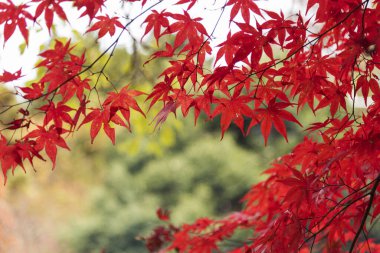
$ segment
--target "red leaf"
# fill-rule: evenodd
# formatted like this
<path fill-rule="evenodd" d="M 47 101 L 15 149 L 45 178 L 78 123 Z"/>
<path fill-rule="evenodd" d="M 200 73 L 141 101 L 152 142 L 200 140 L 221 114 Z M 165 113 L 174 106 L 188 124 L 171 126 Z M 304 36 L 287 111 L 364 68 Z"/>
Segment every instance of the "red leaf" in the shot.
<path fill-rule="evenodd" d="M 188 12 L 184 11 L 183 14 L 166 14 L 177 21 L 169 25 L 163 34 L 172 34 L 176 33 L 174 44 L 174 49 L 176 49 L 180 46 L 187 40 L 194 47 L 203 43 L 203 38 L 204 36 L 208 37 L 208 34 L 204 26 L 199 22 L 203 19 L 199 18 L 192 18 Z"/>
<path fill-rule="evenodd" d="M 230 15 L 230 20 L 234 20 L 239 10 L 245 22 L 248 24 L 250 23 L 250 12 L 252 12 L 261 16 L 261 12 L 257 5 L 254 2 L 254 0 L 229 0 L 226 5 L 228 6 L 232 5 L 232 7 Z"/>
<path fill-rule="evenodd" d="M 44 125 L 45 127 L 51 121 L 53 121 L 55 126 L 59 128 L 63 128 L 63 123 L 67 123 L 71 126 L 73 125 L 73 121 L 69 113 L 74 109 L 70 107 L 61 102 L 59 102 L 56 106 L 53 102 L 49 102 L 49 104 L 43 106 L 38 109 L 45 112 Z"/>
<path fill-rule="evenodd" d="M 33 100 L 39 98 L 43 96 L 44 87 L 44 83 L 33 83 L 31 87 L 19 87 L 20 90 L 24 93 L 23 98 L 29 100 Z"/>
<path fill-rule="evenodd" d="M 0 3 L 0 25 L 5 23 L 4 28 L 4 42 L 5 44 L 13 34 L 17 26 L 18 27 L 26 42 L 28 45 L 28 31 L 27 27 L 26 20 L 34 20 L 33 16 L 25 10 L 29 7 L 27 4 L 16 5 L 9 0 L 7 0 L 7 3 Z"/>
<path fill-rule="evenodd" d="M 18 79 L 23 76 L 21 74 L 21 69 L 19 69 L 19 70 L 13 73 L 9 72 L 5 70 L 4 69 L 3 74 L 0 75 L 0 83 L 1 83 L 5 82 L 4 83 L 13 81 Z"/>
<path fill-rule="evenodd" d="M 253 100 L 253 98 L 249 96 L 240 95 L 239 97 L 240 92 L 235 94 L 227 99 L 223 98 L 214 101 L 218 104 L 212 114 L 212 117 L 221 114 L 220 127 L 221 125 L 222 139 L 225 132 L 229 127 L 232 122 L 236 124 L 240 129 L 243 134 L 244 132 L 244 117 L 252 117 L 252 109 L 248 105 L 249 102 Z"/>
<path fill-rule="evenodd" d="M 87 31 L 87 32 L 99 30 L 98 33 L 98 40 L 106 34 L 109 33 L 110 37 L 111 36 L 115 35 L 116 27 L 123 28 L 125 27 L 118 21 L 118 17 L 116 17 L 110 18 L 106 13 L 106 16 L 98 16 L 94 18 L 100 21 L 93 24 Z"/>
<path fill-rule="evenodd" d="M 256 115 L 257 114 L 256 118 L 261 122 L 261 131 L 263 135 L 266 146 L 271 129 L 272 123 L 274 123 L 275 128 L 288 142 L 286 128 L 283 120 L 294 122 L 301 126 L 302 126 L 300 122 L 290 113 L 283 109 L 290 106 L 293 104 L 286 102 L 276 102 L 276 98 L 273 98 L 268 104 L 267 108 L 260 108 L 255 110 Z"/>
<path fill-rule="evenodd" d="M 165 10 L 158 12 L 156 10 L 152 10 L 152 13 L 145 19 L 144 23 L 147 23 L 144 34 L 142 38 L 147 34 L 153 29 L 153 33 L 157 43 L 158 45 L 158 41 L 161 36 L 161 29 L 169 26 L 168 16 Z"/>
<path fill-rule="evenodd" d="M 161 208 L 157 209 L 156 212 L 157 216 L 160 220 L 165 221 L 169 221 L 170 219 L 170 212 L 169 210 L 165 210 Z"/>
<path fill-rule="evenodd" d="M 67 132 L 67 131 L 60 128 L 57 128 L 53 125 L 47 130 L 43 127 L 38 126 L 38 129 L 32 131 L 25 136 L 25 140 L 35 139 L 36 143 L 35 147 L 37 151 L 45 150 L 46 153 L 52 162 L 53 164 L 53 169 L 54 169 L 56 161 L 57 150 L 57 146 L 70 150 L 65 141 L 61 136 L 63 134 Z"/>
<path fill-rule="evenodd" d="M 115 129 L 111 127 L 110 126 L 108 123 L 104 123 L 104 130 L 106 134 L 112 142 L 114 146 L 115 144 Z"/>
<path fill-rule="evenodd" d="M 99 132 L 101 128 L 103 122 L 103 118 L 102 111 L 99 109 L 94 109 L 92 112 L 87 115 L 78 128 L 82 127 L 81 126 L 90 122 L 92 122 L 91 125 L 90 135 L 91 139 L 91 143 L 92 143 Z"/>
<path fill-rule="evenodd" d="M 81 18 L 82 17 L 86 15 L 90 18 L 90 21 L 95 17 L 97 13 L 101 10 L 102 6 L 104 6 L 104 2 L 107 0 L 74 0 L 74 2 L 73 6 L 77 7 L 78 9 L 85 8 L 85 11 L 81 14 Z"/>
<path fill-rule="evenodd" d="M 56 14 L 62 19 L 67 22 L 67 17 L 64 11 L 60 5 L 63 2 L 65 2 L 65 0 L 49 0 L 51 1 L 43 0 L 33 0 L 33 2 L 40 2 L 36 9 L 35 15 L 35 19 L 37 19 L 44 11 L 45 13 L 44 17 L 45 19 L 46 25 L 49 31 L 50 31 L 53 23 L 54 15 L 55 14 Z"/>
<path fill-rule="evenodd" d="M 154 121 L 156 121 L 155 128 L 154 128 L 156 131 L 156 128 L 161 126 L 166 120 L 170 112 L 176 114 L 176 110 L 177 106 L 175 102 L 171 100 L 165 104 L 162 110 L 157 114 L 153 120 Z"/>

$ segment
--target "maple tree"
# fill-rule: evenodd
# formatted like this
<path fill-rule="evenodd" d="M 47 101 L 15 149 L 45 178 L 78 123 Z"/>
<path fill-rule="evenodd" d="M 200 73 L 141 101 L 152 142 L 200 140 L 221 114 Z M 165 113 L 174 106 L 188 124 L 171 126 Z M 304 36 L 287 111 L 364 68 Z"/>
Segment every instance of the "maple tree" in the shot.
<path fill-rule="evenodd" d="M 218 11 L 213 31 L 205 29 L 202 18 L 192 13 L 200 1 L 192 0 L 173 1 L 185 10 L 172 13 L 169 8 L 162 10 L 157 8 L 165 1 L 129 0 L 119 3 L 140 2 L 142 10 L 133 19 L 101 13 L 111 1 L 99 0 L 35 0 L 19 4 L 8 0 L 0 4 L 0 21 L 5 43 L 19 30 L 26 44 L 30 43 L 28 26 L 40 26 L 50 32 L 57 18 L 70 23 L 66 8 L 68 3 L 81 14 L 79 19 L 90 21 L 87 31 L 101 37 L 110 36 L 114 39 L 110 46 L 95 59 L 87 59 L 86 52 L 76 54 L 71 40 L 56 40 L 53 47 L 40 53 L 41 60 L 35 65 L 44 75 L 26 87 L 15 87 L 18 103 L 2 106 L 1 115 L 16 109 L 17 113 L 12 122 L 5 122 L 0 134 L 0 161 L 5 180 L 8 172 L 19 166 L 25 170 L 25 163 L 48 158 L 54 166 L 59 148 L 69 149 L 65 139 L 80 128 L 89 124 L 92 143 L 101 130 L 115 143 L 115 125 L 130 129 L 131 111 L 146 115 L 136 99 L 143 96 L 151 107 L 159 105 L 161 109 L 155 117 L 156 128 L 161 126 L 170 114 L 180 112 L 185 116 L 193 112 L 196 124 L 201 113 L 211 120 L 220 120 L 221 137 L 233 123 L 247 136 L 253 127 L 259 126 L 266 145 L 273 128 L 287 140 L 287 123 L 298 124 L 307 130 L 309 135 L 288 154 L 278 159 L 265 172 L 267 179 L 251 188 L 243 199 L 244 205 L 242 210 L 219 219 L 201 218 L 190 224 L 176 226 L 171 223 L 169 213 L 161 209 L 157 211 L 158 217 L 166 224 L 157 228 L 145 240 L 149 251 L 215 252 L 239 231 L 246 230 L 251 234 L 229 252 L 380 252 L 380 245 L 370 238 L 371 226 L 376 223 L 380 210 L 379 194 L 380 190 L 380 94 L 379 81 L 380 57 L 380 0 L 308 0 L 305 10 L 289 17 L 260 7 L 259 2 L 251 0 L 222 1 Z M 145 27 L 144 36 L 152 32 L 157 45 L 162 46 L 147 60 L 146 64 L 157 58 L 167 58 L 168 65 L 161 74 L 159 81 L 148 94 L 126 84 L 122 89 L 110 91 L 104 101 L 100 101 L 98 86 L 99 78 L 106 75 L 106 68 L 121 37 L 128 34 L 129 24 L 140 21 Z M 328 117 L 322 122 L 315 122 L 310 126 L 303 126 L 296 113 L 309 107 L 315 115 L 328 108 Z M 225 13 L 229 18 L 229 25 L 222 43 L 213 46 L 215 31 Z M 0 82 L 10 84 L 24 76 L 21 69 L 14 72 L 4 70 L 0 76 Z M 93 72 L 94 67 L 107 53 L 111 53 L 101 71 Z M 365 109 L 356 110 L 355 101 L 358 96 L 364 97 Z M 282 50 L 285 55 L 279 59 L 275 56 L 274 50 Z M 210 69 L 206 60 L 215 56 L 214 66 Z M 353 101 L 350 107 L 346 101 Z"/>

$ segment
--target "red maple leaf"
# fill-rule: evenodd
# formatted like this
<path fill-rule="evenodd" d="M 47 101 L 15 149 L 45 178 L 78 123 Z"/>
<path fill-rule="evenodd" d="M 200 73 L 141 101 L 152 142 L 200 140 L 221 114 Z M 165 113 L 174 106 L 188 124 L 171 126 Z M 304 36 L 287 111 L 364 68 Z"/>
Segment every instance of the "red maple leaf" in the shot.
<path fill-rule="evenodd" d="M 22 160 L 20 156 L 17 152 L 16 147 L 15 145 L 9 145 L 7 140 L 4 136 L 0 134 L 0 161 L 2 170 L 4 177 L 4 183 L 6 183 L 7 177 L 7 171 L 10 169 L 14 170 L 17 165 L 22 165 Z"/>
<path fill-rule="evenodd" d="M 19 69 L 19 70 L 13 73 L 9 72 L 5 70 L 4 69 L 3 74 L 0 75 L 0 83 L 4 82 L 4 83 L 13 81 L 18 79 L 23 76 L 21 74 L 21 69 Z"/>
<path fill-rule="evenodd" d="M 155 117 L 152 122 L 156 121 L 156 123 L 154 129 L 160 128 L 160 126 L 164 123 L 171 112 L 175 115 L 176 115 L 176 111 L 177 105 L 175 101 L 171 100 L 168 102 L 167 102 L 161 110 Z"/>
<path fill-rule="evenodd" d="M 106 134 L 114 145 L 115 143 L 115 128 L 111 127 L 110 123 L 114 123 L 125 127 L 129 129 L 129 125 L 126 125 L 122 119 L 115 113 L 110 111 L 110 106 L 102 109 L 96 108 L 91 110 L 93 111 L 87 115 L 82 122 L 78 128 L 87 123 L 91 122 L 90 135 L 91 139 L 91 143 L 93 143 L 101 128 L 103 127 L 103 129 Z M 127 112 L 122 113 L 124 117 L 129 118 L 129 111 L 125 111 Z"/>
<path fill-rule="evenodd" d="M 55 126 L 59 128 L 63 128 L 63 123 L 68 123 L 70 126 L 73 125 L 73 120 L 69 114 L 69 112 L 73 110 L 74 109 L 61 102 L 58 102 L 56 106 L 53 102 L 49 102 L 49 104 L 44 105 L 38 109 L 45 112 L 44 125 L 45 127 L 51 121 L 53 121 Z"/>
<path fill-rule="evenodd" d="M 176 5 L 179 5 L 189 3 L 189 7 L 188 5 L 187 10 L 190 10 L 195 4 L 198 0 L 181 0 L 177 2 Z"/>
<path fill-rule="evenodd" d="M 161 208 L 160 208 L 156 210 L 156 214 L 159 219 L 163 221 L 169 221 L 170 219 L 170 212 L 169 210 L 165 210 Z"/>
<path fill-rule="evenodd" d="M 253 100 L 252 96 L 244 95 L 240 95 L 241 89 L 236 88 L 232 96 L 228 92 L 227 94 L 228 98 L 220 98 L 215 101 L 217 105 L 215 109 L 212 114 L 212 117 L 221 114 L 220 124 L 222 135 L 222 139 L 225 132 L 229 127 L 232 122 L 236 124 L 240 129 L 243 134 L 244 132 L 244 117 L 252 117 L 252 109 L 247 104 Z"/>
<path fill-rule="evenodd" d="M 169 96 L 169 93 L 172 92 L 173 88 L 172 88 L 171 84 L 174 78 L 166 76 L 165 75 L 164 81 L 160 82 L 154 86 L 153 90 L 148 96 L 146 99 L 146 101 L 152 99 L 152 100 L 149 107 L 150 108 L 160 99 L 164 100 L 162 101 L 167 101 Z"/>
<path fill-rule="evenodd" d="M 176 49 L 185 42 L 186 38 L 191 45 L 195 46 L 203 43 L 203 36 L 208 37 L 208 34 L 204 26 L 200 22 L 203 18 L 192 18 L 188 12 L 184 11 L 183 14 L 167 14 L 172 18 L 177 21 L 169 25 L 163 34 L 171 34 L 176 33 L 174 44 L 174 48 Z"/>
<path fill-rule="evenodd" d="M 91 142 L 92 144 L 94 140 L 98 134 L 103 124 L 104 123 L 108 125 L 109 120 L 108 118 L 104 116 L 101 109 L 93 109 L 93 111 L 87 115 L 80 125 L 79 128 L 83 125 L 88 123 L 91 122 L 91 128 L 90 132 Z M 110 137 L 113 142 L 114 140 L 114 136 L 112 132 Z"/>
<path fill-rule="evenodd" d="M 156 11 L 157 10 L 152 10 L 152 13 L 147 17 L 143 23 L 147 23 L 144 34 L 142 38 L 147 34 L 153 29 L 153 34 L 156 40 L 156 41 L 158 45 L 158 41 L 162 34 L 161 33 L 161 29 L 169 26 L 168 15 L 168 13 L 164 10 L 160 12 Z"/>
<path fill-rule="evenodd" d="M 54 49 L 49 49 L 39 54 L 40 57 L 46 58 L 39 63 L 38 63 L 36 67 L 39 67 L 43 66 L 49 69 L 63 65 L 61 63 L 65 61 L 67 55 L 69 54 L 73 47 L 70 47 L 70 45 L 71 41 L 69 40 L 64 44 L 60 41 L 59 40 L 55 40 Z"/>
<path fill-rule="evenodd" d="M 170 44 L 166 42 L 165 49 L 165 50 L 154 52 L 156 53 L 153 53 L 149 60 L 144 63 L 144 65 L 149 63 L 151 61 L 156 58 L 171 57 L 174 55 L 174 49 L 171 44 Z"/>
<path fill-rule="evenodd" d="M 105 132 L 114 145 L 115 143 L 115 129 L 109 124 L 114 124 L 125 127 L 130 131 L 130 109 L 132 109 L 139 112 L 145 116 L 143 112 L 136 102 L 135 97 L 145 94 L 139 91 L 129 89 L 128 85 L 123 87 L 120 92 L 110 92 L 107 98 L 102 105 L 102 109 L 97 108 L 93 108 L 91 113 L 86 116 L 78 128 L 85 124 L 91 122 L 91 128 L 90 132 L 91 142 L 92 144 L 102 127 L 102 125 Z M 118 115 L 118 111 L 123 116 L 124 120 Z M 81 111 L 86 110 L 82 108 Z M 79 117 L 77 114 L 75 117 Z M 81 104 L 83 106 L 86 104 Z M 78 111 L 79 115 L 81 113 Z"/>
<path fill-rule="evenodd" d="M 107 98 L 102 105 L 110 108 L 110 118 L 114 118 L 113 117 L 119 110 L 127 123 L 128 129 L 130 125 L 129 119 L 130 115 L 130 108 L 131 108 L 140 113 L 145 117 L 144 113 L 136 102 L 135 97 L 146 94 L 140 91 L 129 89 L 128 85 L 124 87 L 118 93 L 114 92 L 110 92 Z"/>
<path fill-rule="evenodd" d="M 31 87 L 19 87 L 20 90 L 24 93 L 23 98 L 29 100 L 33 100 L 39 98 L 43 96 L 44 87 L 44 83 L 32 83 Z"/>
<path fill-rule="evenodd" d="M 118 17 L 114 17 L 110 18 L 107 14 L 104 16 L 98 16 L 94 18 L 98 20 L 99 20 L 90 27 L 87 31 L 88 32 L 99 30 L 98 33 L 98 40 L 106 34 L 109 33 L 110 37 L 111 36 L 115 35 L 116 27 L 123 28 L 125 27 L 118 21 Z"/>
<path fill-rule="evenodd" d="M 55 166 L 57 151 L 57 147 L 66 148 L 64 149 L 70 150 L 65 141 L 61 135 L 67 132 L 67 131 L 57 127 L 53 125 L 51 125 L 48 130 L 44 127 L 38 126 L 38 128 L 32 131 L 25 136 L 25 140 L 35 139 L 36 144 L 35 147 L 36 151 L 40 152 L 44 149 L 47 155 L 53 163 L 53 170 Z"/>
<path fill-rule="evenodd" d="M 8 123 L 4 124 L 5 125 L 7 126 L 6 129 L 14 130 L 17 129 L 22 128 L 24 127 L 29 128 L 31 121 L 25 118 L 20 118 L 22 119 L 16 119 Z"/>
<path fill-rule="evenodd" d="M 5 23 L 3 32 L 4 36 L 4 44 L 11 37 L 17 26 L 28 45 L 28 38 L 29 32 L 28 32 L 26 20 L 34 20 L 33 16 L 25 10 L 29 7 L 27 4 L 15 5 L 11 0 L 7 0 L 7 3 L 0 3 L 0 25 Z"/>
<path fill-rule="evenodd" d="M 266 146 L 271 129 L 273 123 L 276 130 L 288 141 L 287 136 L 286 125 L 285 127 L 284 120 L 285 120 L 297 123 L 298 125 L 302 126 L 300 122 L 289 112 L 284 109 L 292 105 L 291 103 L 287 102 L 277 102 L 275 97 L 268 103 L 267 108 L 261 108 L 255 109 L 256 117 L 252 119 L 249 129 L 253 126 L 257 124 L 258 121 L 261 122 L 261 131 L 264 138 L 265 144 Z"/>
<path fill-rule="evenodd" d="M 101 9 L 104 4 L 104 2 L 107 0 L 74 0 L 74 2 L 73 6 L 77 7 L 78 9 L 85 8 L 85 11 L 81 14 L 81 18 L 82 17 L 86 15 L 90 18 L 90 22 L 92 20 Z"/>
<path fill-rule="evenodd" d="M 22 167 L 25 172 L 24 164 L 24 160 L 28 160 L 33 166 L 33 158 L 36 157 L 42 160 L 44 160 L 39 153 L 35 148 L 36 142 L 27 140 L 19 141 L 15 142 L 17 143 L 10 144 L 8 140 L 0 133 L 0 163 L 4 177 L 4 185 L 7 180 L 7 171 L 11 169 L 13 174 L 15 168 L 18 166 Z"/>
<path fill-rule="evenodd" d="M 257 5 L 254 2 L 254 0 L 229 0 L 226 5 L 227 6 L 233 5 L 232 6 L 232 7 L 230 15 L 230 20 L 234 19 L 240 10 L 240 12 L 245 22 L 248 24 L 250 23 L 250 12 L 252 12 L 256 14 L 261 15 L 261 12 Z"/>
<path fill-rule="evenodd" d="M 62 2 L 66 2 L 68 0 L 34 0 L 31 2 L 39 2 L 39 4 L 36 9 L 35 15 L 35 19 L 37 19 L 44 11 L 44 16 L 47 28 L 50 32 L 53 23 L 54 15 L 55 14 L 56 14 L 62 19 L 67 22 L 67 17 L 63 9 L 60 5 Z"/>

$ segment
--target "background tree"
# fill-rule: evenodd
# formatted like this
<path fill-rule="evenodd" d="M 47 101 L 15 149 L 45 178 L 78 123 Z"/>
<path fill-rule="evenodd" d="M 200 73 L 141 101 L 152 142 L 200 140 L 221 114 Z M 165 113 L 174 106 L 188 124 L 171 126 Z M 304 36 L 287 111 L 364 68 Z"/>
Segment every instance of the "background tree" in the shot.
<path fill-rule="evenodd" d="M 301 125 L 300 117 L 294 115 L 292 107 L 298 112 L 308 107 L 317 115 L 322 108 L 328 108 L 330 114 L 323 122 L 315 122 L 307 128 L 311 135 L 295 147 L 291 153 L 277 160 L 267 172 L 269 178 L 253 186 L 243 199 L 245 203 L 243 210 L 219 219 L 201 218 L 190 224 L 177 227 L 170 223 L 165 212 L 158 212 L 160 218 L 168 223 L 168 228 L 159 227 L 146 239 L 148 250 L 176 250 L 180 252 L 209 252 L 220 249 L 238 231 L 246 230 L 249 235 L 240 243 L 229 248 L 234 252 L 292 252 L 301 251 L 366 252 L 376 251 L 380 248 L 370 237 L 370 226 L 375 223 L 379 212 L 378 187 L 380 181 L 379 166 L 379 86 L 378 82 L 379 62 L 379 4 L 377 0 L 308 1 L 305 10 L 289 17 L 260 7 L 256 2 L 250 0 L 215 2 L 213 8 L 220 12 L 213 28 L 207 30 L 201 19 L 193 16 L 196 8 L 200 3 L 195 0 L 173 2 L 184 7 L 185 11 L 156 10 L 162 2 L 142 1 L 143 10 L 133 18 L 116 16 L 101 12 L 105 1 L 71 1 L 72 7 L 83 10 L 80 18 L 87 17 L 91 22 L 86 32 L 96 32 L 99 39 L 107 34 L 114 37 L 113 41 L 99 56 L 88 60 L 85 53 L 76 53 L 70 40 L 56 40 L 52 48 L 44 50 L 37 66 L 43 73 L 42 77 L 28 87 L 16 88 L 16 94 L 24 101 L 4 106 L 2 113 L 18 112 L 12 121 L 6 123 L 1 135 L 1 167 L 6 181 L 8 171 L 23 166 L 26 161 L 50 159 L 54 169 L 58 148 L 70 150 L 65 139 L 78 129 L 89 125 L 91 143 L 97 138 L 101 130 L 115 143 L 115 124 L 130 130 L 131 111 L 146 116 L 137 100 L 144 95 L 150 107 L 162 105 L 155 117 L 155 127 L 159 129 L 171 113 L 187 116 L 192 111 L 196 122 L 203 113 L 210 121 L 219 117 L 222 138 L 232 123 L 246 135 L 258 124 L 266 146 L 272 127 L 288 141 L 286 121 Z M 161 58 L 169 58 L 168 64 L 160 75 L 160 79 L 150 92 L 143 91 L 136 86 L 128 85 L 117 88 L 106 72 L 120 40 L 132 23 L 145 14 L 145 35 L 152 31 L 157 44 L 165 48 L 152 54 L 148 62 Z M 18 28 L 27 44 L 29 36 L 28 25 L 45 22 L 47 30 L 51 31 L 55 18 L 69 19 L 63 6 L 66 1 L 36 1 L 16 6 L 11 0 L 0 4 L 0 22 L 3 26 L 5 44 Z M 226 36 L 219 44 L 213 45 L 215 32 L 225 13 L 230 21 Z M 9 83 L 19 79 L 22 71 L 3 71 L 0 81 Z M 359 94 L 363 97 L 365 109 L 357 113 L 355 105 Z M 110 84 L 111 90 L 103 100 L 101 87 L 104 82 Z M 278 59 L 272 54 L 275 48 L 283 50 L 286 56 Z M 214 67 L 207 68 L 206 57 L 215 55 Z M 347 105 L 346 98 L 354 102 L 352 108 Z M 36 120 L 37 115 L 43 115 L 41 122 Z"/>

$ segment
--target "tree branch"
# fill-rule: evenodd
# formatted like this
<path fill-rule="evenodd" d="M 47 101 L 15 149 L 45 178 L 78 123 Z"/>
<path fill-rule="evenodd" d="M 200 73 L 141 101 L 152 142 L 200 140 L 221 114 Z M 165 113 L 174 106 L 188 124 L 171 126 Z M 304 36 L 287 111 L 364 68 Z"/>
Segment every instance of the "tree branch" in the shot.
<path fill-rule="evenodd" d="M 375 181 L 370 193 L 370 199 L 369 199 L 367 207 L 364 214 L 360 225 L 356 233 L 350 248 L 349 253 L 352 253 L 354 249 L 356 243 L 358 239 L 360 234 L 363 229 L 373 203 L 376 194 L 376 190 L 379 185 L 380 181 L 380 174 L 379 174 Z"/>

